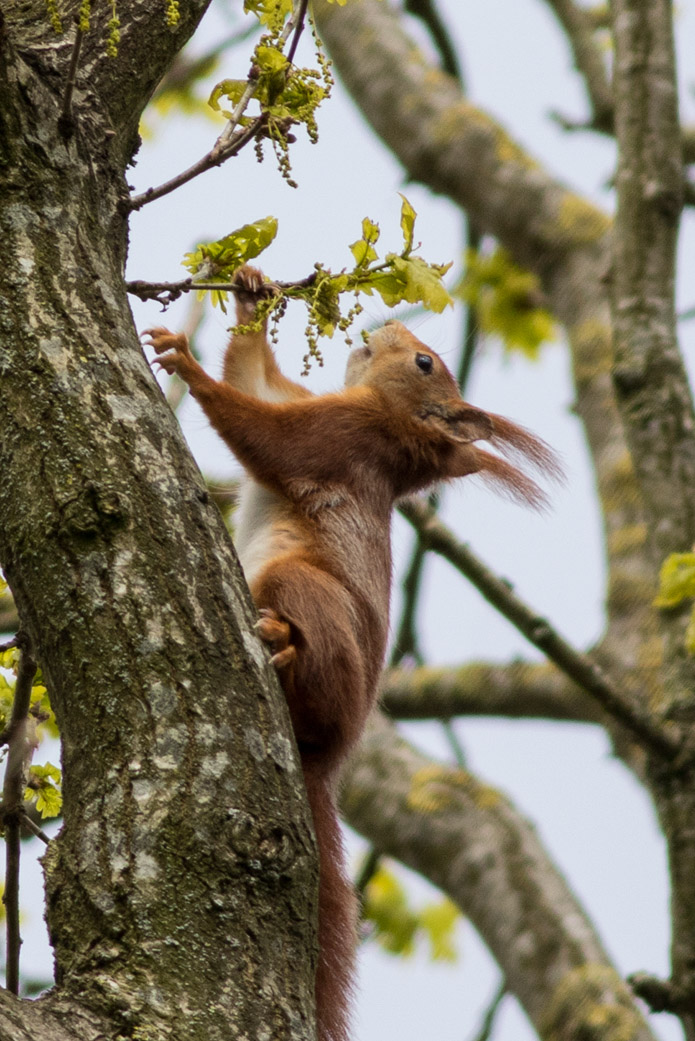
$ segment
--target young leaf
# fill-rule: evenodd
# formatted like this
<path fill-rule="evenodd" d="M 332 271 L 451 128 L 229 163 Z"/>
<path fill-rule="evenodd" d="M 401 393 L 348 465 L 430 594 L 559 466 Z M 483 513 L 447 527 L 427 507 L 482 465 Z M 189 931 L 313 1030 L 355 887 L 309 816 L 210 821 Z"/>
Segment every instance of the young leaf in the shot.
<path fill-rule="evenodd" d="M 213 89 L 208 100 L 208 105 L 215 111 L 220 112 L 228 118 L 232 117 L 232 110 L 224 109 L 220 106 L 220 98 L 227 97 L 234 107 L 236 106 L 244 93 L 247 85 L 246 81 L 239 80 L 225 79 L 216 85 Z"/>
<path fill-rule="evenodd" d="M 507 351 L 519 350 L 530 358 L 535 359 L 542 343 L 555 338 L 555 323 L 549 312 L 540 305 L 540 282 L 536 275 L 516 265 L 507 251 L 499 246 L 491 253 L 483 254 L 470 249 L 466 252 L 466 275 L 453 292 L 475 309 L 482 332 L 500 337 Z"/>
<path fill-rule="evenodd" d="M 413 953 L 415 948 L 415 936 L 418 925 L 417 917 L 408 909 L 405 890 L 392 872 L 380 867 L 371 879 L 365 890 L 363 909 L 365 918 L 373 923 L 375 936 L 379 944 L 390 953 L 407 957 Z"/>
<path fill-rule="evenodd" d="M 411 256 L 407 258 L 390 255 L 385 258 L 391 262 L 394 273 L 404 284 L 403 299 L 411 303 L 421 302 L 430 310 L 441 313 L 447 305 L 453 305 L 453 301 L 441 279 L 451 265 L 441 266 L 431 265 L 419 257 Z"/>
<path fill-rule="evenodd" d="M 258 256 L 275 238 L 278 228 L 278 220 L 270 216 L 250 224 L 245 225 L 221 239 L 211 243 L 199 244 L 195 251 L 186 254 L 182 263 L 194 275 L 202 275 L 199 281 L 220 281 L 231 280 L 236 270 L 244 263 Z M 224 302 L 228 294 L 224 291 L 213 291 L 213 304 L 219 304 L 225 311 Z"/>
<path fill-rule="evenodd" d="M 30 800 L 36 799 L 36 807 L 43 818 L 59 816 L 62 806 L 62 796 L 60 788 L 61 780 L 61 771 L 48 761 L 44 766 L 31 766 L 29 773 L 30 784 L 25 791 L 25 799 Z"/>
<path fill-rule="evenodd" d="M 460 914 L 458 907 L 448 898 L 439 903 L 424 907 L 420 914 L 421 923 L 429 938 L 432 961 L 456 961 L 457 953 L 454 941 L 454 930 Z"/>
<path fill-rule="evenodd" d="M 414 224 L 416 216 L 416 212 L 403 194 L 399 192 L 402 201 L 400 225 L 403 232 L 404 242 L 403 256 L 407 256 L 413 248 L 414 232 Z"/>
<path fill-rule="evenodd" d="M 653 603 L 656 607 L 668 609 L 677 606 L 686 598 L 695 597 L 695 552 L 673 553 L 668 556 L 662 565 L 659 577 L 659 592 Z"/>
<path fill-rule="evenodd" d="M 286 18 L 292 12 L 292 0 L 244 0 L 244 12 L 256 14 L 261 24 L 267 26 L 271 31 L 281 28 Z"/>
<path fill-rule="evenodd" d="M 350 245 L 349 247 L 355 259 L 356 267 L 366 267 L 371 263 L 378 259 L 378 256 L 371 244 L 363 239 L 360 239 Z"/>
<path fill-rule="evenodd" d="M 362 222 L 362 239 L 358 240 L 349 247 L 355 259 L 357 268 L 365 268 L 379 258 L 372 245 L 378 240 L 380 232 L 379 226 L 368 218 L 364 218 Z"/>

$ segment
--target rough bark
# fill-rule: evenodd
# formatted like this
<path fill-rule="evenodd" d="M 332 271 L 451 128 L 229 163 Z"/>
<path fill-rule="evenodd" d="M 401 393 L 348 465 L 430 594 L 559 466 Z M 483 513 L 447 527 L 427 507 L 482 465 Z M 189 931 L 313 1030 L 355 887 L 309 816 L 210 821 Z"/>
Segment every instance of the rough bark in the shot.
<path fill-rule="evenodd" d="M 0 275 L 0 415 L 0 559 L 24 626 L 31 634 L 49 685 L 63 740 L 64 825 L 46 857 L 49 929 L 55 950 L 57 989 L 37 1004 L 2 1001 L 0 1038 L 132 1035 L 175 1039 L 249 1037 L 312 1037 L 316 856 L 284 701 L 253 630 L 253 614 L 228 536 L 141 352 L 122 283 L 126 238 L 124 166 L 132 151 L 137 118 L 153 86 L 207 5 L 195 1 L 182 5 L 183 23 L 174 35 L 166 29 L 160 4 L 119 3 L 122 35 L 118 59 L 106 61 L 98 24 L 85 38 L 74 104 L 74 132 L 66 137 L 57 129 L 70 42 L 52 37 L 42 4 L 3 4 L 0 26 L 0 227 L 6 256 Z"/>
<path fill-rule="evenodd" d="M 649 523 L 648 552 L 656 569 L 669 552 L 689 549 L 695 540 L 695 512 L 692 493 L 695 482 L 695 418 L 690 387 L 677 343 L 674 295 L 676 247 L 683 193 L 682 163 L 673 41 L 673 11 L 669 0 L 614 0 L 616 127 L 619 151 L 614 249 L 614 385 Z M 692 723 L 695 716 L 695 661 L 684 646 L 684 632 L 690 604 L 682 610 L 661 613 L 664 653 L 658 711 L 682 724 L 691 748 L 681 771 L 664 770 L 662 764 L 653 763 L 652 786 L 668 845 L 671 875 L 672 951 L 672 984 L 689 1039 L 695 1037 L 695 844 L 692 823 L 695 813 L 695 773 L 692 750 Z"/>

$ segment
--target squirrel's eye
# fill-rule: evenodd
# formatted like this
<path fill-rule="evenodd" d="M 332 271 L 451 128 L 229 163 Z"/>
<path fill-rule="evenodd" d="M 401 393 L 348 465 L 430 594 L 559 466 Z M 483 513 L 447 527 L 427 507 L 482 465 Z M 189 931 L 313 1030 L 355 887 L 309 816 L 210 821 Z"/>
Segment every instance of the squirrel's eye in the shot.
<path fill-rule="evenodd" d="M 424 373 L 429 374 L 433 368 L 433 360 L 430 355 L 422 353 L 416 353 L 415 362 L 418 368 Z"/>

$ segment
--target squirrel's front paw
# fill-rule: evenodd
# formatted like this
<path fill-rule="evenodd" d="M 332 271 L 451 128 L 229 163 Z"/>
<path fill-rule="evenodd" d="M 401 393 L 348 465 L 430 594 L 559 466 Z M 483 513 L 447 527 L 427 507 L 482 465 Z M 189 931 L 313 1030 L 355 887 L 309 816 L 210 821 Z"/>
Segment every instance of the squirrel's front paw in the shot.
<path fill-rule="evenodd" d="M 176 334 L 163 327 L 156 327 L 144 331 L 143 337 L 149 337 L 143 341 L 144 346 L 152 347 L 157 355 L 153 361 L 171 375 L 176 372 L 184 379 L 184 374 L 194 360 L 190 350 L 187 337 L 183 334 Z"/>
<path fill-rule="evenodd" d="M 255 317 L 256 305 L 258 301 L 272 295 L 275 290 L 272 283 L 266 281 L 260 269 L 245 264 L 234 273 L 234 282 L 239 288 L 235 290 L 237 310 L 237 319 L 240 324 L 253 321 Z"/>

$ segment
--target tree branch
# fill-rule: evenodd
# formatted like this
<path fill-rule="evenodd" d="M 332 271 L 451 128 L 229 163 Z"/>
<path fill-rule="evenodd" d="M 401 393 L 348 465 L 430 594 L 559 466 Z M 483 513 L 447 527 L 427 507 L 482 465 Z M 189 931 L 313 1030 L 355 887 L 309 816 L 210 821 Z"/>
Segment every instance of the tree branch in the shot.
<path fill-rule="evenodd" d="M 424 667 L 412 669 L 390 669 L 384 674 L 381 685 L 381 702 L 387 713 L 396 719 L 448 719 L 460 716 L 495 716 L 518 719 L 536 718 L 587 723 L 603 723 L 607 717 L 594 701 L 559 669 L 553 665 L 520 662 L 498 665 L 479 662 L 456 667 Z"/>
<path fill-rule="evenodd" d="M 127 291 L 143 300 L 156 300 L 165 308 L 183 294 L 191 292 L 214 291 L 235 292 L 243 288 L 234 282 L 196 282 L 192 276 L 175 282 L 152 282 L 141 280 L 135 280 L 124 283 Z M 284 293 L 293 289 L 300 289 L 305 288 L 313 284 L 317 274 L 313 272 L 304 279 L 289 282 L 277 281 L 268 284 L 268 289 Z"/>
<path fill-rule="evenodd" d="M 688 549 L 695 541 L 695 416 L 687 375 L 677 344 L 674 292 L 676 246 L 683 193 L 682 162 L 673 40 L 673 12 L 670 0 L 613 0 L 612 10 L 615 50 L 616 133 L 619 149 L 614 247 L 613 313 L 614 317 L 614 386 L 649 524 L 648 553 L 654 572 L 669 552 Z M 695 810 L 692 776 L 670 771 L 665 778 L 655 777 L 652 789 L 668 845 L 671 868 L 672 982 L 688 1011 L 682 1017 L 686 1037 L 695 1038 L 695 839 L 691 824 Z M 656 705 L 661 715 L 683 725 L 686 733 L 692 734 L 692 702 L 695 683 L 695 659 L 684 648 L 687 609 L 660 612 L 662 681 Z"/>
<path fill-rule="evenodd" d="M 583 78 L 592 114 L 590 124 L 595 129 L 607 132 L 613 131 L 613 95 L 606 69 L 606 60 L 594 37 L 595 27 L 594 21 L 587 9 L 578 5 L 572 0 L 546 0 L 564 30 L 573 54 L 575 67 Z"/>
<path fill-rule="evenodd" d="M 653 1038 L 624 983 L 619 978 L 586 916 L 538 840 L 536 831 L 505 797 L 464 770 L 442 766 L 429 760 L 399 737 L 393 725 L 377 714 L 349 768 L 341 804 L 347 820 L 382 853 L 393 856 L 443 889 L 471 920 L 505 974 L 510 991 L 516 995 L 540 1036 L 576 1041 L 595 1032 L 587 1017 L 619 1015 L 625 1041 L 646 1041 Z"/>
<path fill-rule="evenodd" d="M 657 724 L 641 707 L 612 682 L 589 656 L 579 653 L 530 608 L 514 595 L 508 584 L 496 576 L 432 514 L 431 510 L 419 500 L 410 499 L 400 505 L 400 512 L 417 530 L 426 546 L 449 561 L 476 586 L 486 599 L 532 643 L 541 650 L 564 672 L 594 698 L 615 719 L 630 730 L 637 740 L 647 748 L 668 759 L 675 757 L 683 746 L 680 738 Z"/>
<path fill-rule="evenodd" d="M 7 730 L 8 753 L 4 779 L 2 804 L 0 814 L 4 828 L 6 848 L 6 869 L 3 899 L 6 910 L 6 989 L 16 996 L 19 992 L 19 962 L 21 942 L 19 914 L 19 880 L 21 821 L 29 767 L 37 743 L 35 727 L 29 717 L 31 691 L 36 668 L 31 642 L 23 632 L 17 639 L 21 654 L 10 721 Z"/>
<path fill-rule="evenodd" d="M 0 988 L 0 1041 L 43 1041 L 102 1041 L 113 1036 L 113 1025 L 104 1018 L 82 1007 L 78 1002 L 61 998 L 54 992 L 35 1001 L 21 1001 L 15 996 Z"/>
<path fill-rule="evenodd" d="M 133 211 L 172 192 L 206 171 L 222 164 L 239 153 L 243 147 L 256 137 L 265 124 L 265 116 L 259 116 L 246 128 L 228 136 L 220 135 L 210 151 L 190 167 L 157 187 L 149 188 L 144 192 L 129 199 L 129 206 Z M 252 96 L 253 89 L 250 85 L 235 110 L 234 116 L 227 127 L 234 127 Z"/>

